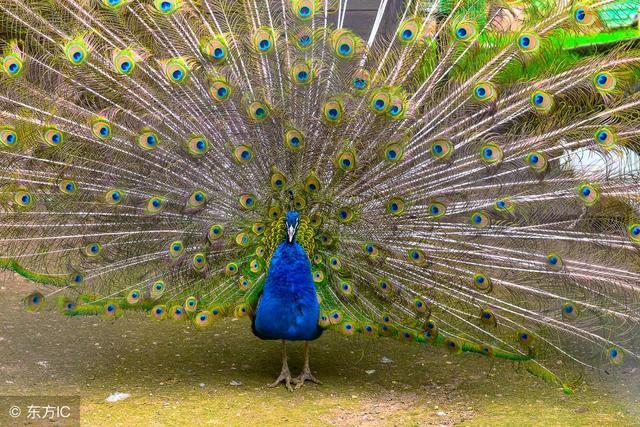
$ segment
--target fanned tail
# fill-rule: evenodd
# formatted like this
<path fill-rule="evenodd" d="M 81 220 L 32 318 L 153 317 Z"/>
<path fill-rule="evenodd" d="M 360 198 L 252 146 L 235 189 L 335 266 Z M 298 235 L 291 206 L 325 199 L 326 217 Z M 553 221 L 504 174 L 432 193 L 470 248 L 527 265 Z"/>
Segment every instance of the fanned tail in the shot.
<path fill-rule="evenodd" d="M 98 314 L 111 319 L 128 310 L 143 310 L 156 319 L 191 320 L 201 327 L 222 316 L 251 316 L 261 292 L 271 254 L 286 234 L 282 215 L 291 208 L 303 213 L 298 238 L 312 261 L 314 279 L 322 309 L 319 325 L 345 333 L 440 345 L 454 353 L 469 352 L 521 362 L 537 376 L 562 384 L 553 371 L 559 361 L 596 368 L 637 362 L 640 351 L 640 199 L 638 163 L 640 98 L 637 91 L 640 53 L 632 44 L 616 43 L 630 34 L 606 33 L 616 2 L 537 1 L 533 2 L 408 1 L 399 12 L 397 29 L 388 34 L 379 29 L 385 1 L 367 39 L 343 27 L 346 3 L 326 0 L 259 1 L 167 0 L 38 1 L 0 0 L 4 41 L 0 85 L 0 265 L 47 286 L 26 298 L 27 308 L 38 311 L 53 294 L 67 315 Z"/>

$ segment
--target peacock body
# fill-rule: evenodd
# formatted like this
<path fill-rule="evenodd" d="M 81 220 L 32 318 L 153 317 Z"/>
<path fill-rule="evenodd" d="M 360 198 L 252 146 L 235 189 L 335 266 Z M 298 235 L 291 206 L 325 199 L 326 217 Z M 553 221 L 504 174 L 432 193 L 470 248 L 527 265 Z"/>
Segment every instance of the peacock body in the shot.
<path fill-rule="evenodd" d="M 609 372 L 636 363 L 640 352 L 640 173 L 637 161 L 640 103 L 637 84 L 640 54 L 625 30 L 620 43 L 607 29 L 619 1 L 407 1 L 395 12 L 383 1 L 366 40 L 343 26 L 348 0 L 0 0 L 2 43 L 0 90 L 0 265 L 44 285 L 24 300 L 29 311 L 54 305 L 67 315 L 98 315 L 111 320 L 130 310 L 147 312 L 150 319 L 192 323 L 201 328 L 224 316 L 250 317 L 254 333 L 262 339 L 315 340 L 325 329 L 370 338 L 381 337 L 518 362 L 533 374 L 571 390 L 572 372 L 587 367 Z M 397 13 L 397 27 L 389 33 L 379 28 L 384 16 Z M 283 346 L 283 371 L 278 381 L 291 382 Z M 307 358 L 298 384 L 311 379 Z"/>
<path fill-rule="evenodd" d="M 286 241 L 279 244 L 271 257 L 262 295 L 257 305 L 253 327 L 254 333 L 262 339 L 313 340 L 323 334 L 318 322 L 320 315 L 320 308 L 312 276 L 311 264 L 308 256 L 303 247 L 294 240 L 295 230 L 299 221 L 299 216 L 297 212 L 291 211 L 286 214 L 286 223 L 288 234 Z"/>

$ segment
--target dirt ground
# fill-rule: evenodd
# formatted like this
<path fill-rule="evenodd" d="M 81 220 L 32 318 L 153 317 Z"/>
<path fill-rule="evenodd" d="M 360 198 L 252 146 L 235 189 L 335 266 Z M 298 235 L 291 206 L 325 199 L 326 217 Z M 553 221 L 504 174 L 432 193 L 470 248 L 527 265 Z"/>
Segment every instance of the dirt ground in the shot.
<path fill-rule="evenodd" d="M 558 425 L 640 426 L 640 371 L 631 371 L 612 379 L 588 373 L 574 395 L 566 396 L 557 388 L 519 369 L 510 362 L 492 360 L 474 355 L 453 356 L 440 349 L 416 345 L 406 345 L 387 339 L 371 340 L 328 333 L 312 344 L 311 365 L 314 373 L 325 385 L 308 385 L 292 394 L 283 388 L 271 389 L 264 387 L 280 373 L 280 343 L 262 341 L 252 336 L 248 321 L 226 319 L 203 331 L 170 322 L 151 322 L 142 314 L 128 314 L 113 322 L 91 317 L 67 318 L 54 312 L 28 313 L 23 310 L 22 300 L 35 286 L 6 272 L 0 278 L 0 395 L 81 395 L 81 425 L 282 425 L 436 425 L 525 426 Z M 301 365 L 302 344 L 291 344 L 290 365 L 295 376 Z M 127 398 L 110 404 L 105 398 L 117 392 L 130 394 Z"/>

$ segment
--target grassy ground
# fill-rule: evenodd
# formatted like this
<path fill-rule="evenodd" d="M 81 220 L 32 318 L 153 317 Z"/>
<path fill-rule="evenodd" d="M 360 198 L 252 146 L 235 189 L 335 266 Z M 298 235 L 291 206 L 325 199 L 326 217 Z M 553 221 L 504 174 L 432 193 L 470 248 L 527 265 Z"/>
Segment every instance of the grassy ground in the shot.
<path fill-rule="evenodd" d="M 601 377 L 586 377 L 588 385 L 581 386 L 573 396 L 564 396 L 560 390 L 506 363 L 472 355 L 452 356 L 439 349 L 414 345 L 404 345 L 387 339 L 369 340 L 326 334 L 312 345 L 312 370 L 325 385 L 309 385 L 296 392 L 264 387 L 280 373 L 279 343 L 260 341 L 251 334 L 248 322 L 224 320 L 204 331 L 167 322 L 156 323 L 134 313 L 115 321 L 103 321 L 97 318 L 67 318 L 55 313 L 28 314 L 22 308 L 21 300 L 34 286 L 5 273 L 0 282 L 0 395 L 82 395 L 81 419 L 82 425 L 239 425 L 243 424 L 372 425 L 618 425 L 640 425 L 640 372 L 629 373 L 625 378 L 607 382 Z M 289 363 L 295 376 L 301 365 L 301 344 L 292 344 Z M 128 399 L 109 404 L 105 399 L 116 391 L 131 394 Z M 381 363 L 384 356 L 393 363 Z"/>

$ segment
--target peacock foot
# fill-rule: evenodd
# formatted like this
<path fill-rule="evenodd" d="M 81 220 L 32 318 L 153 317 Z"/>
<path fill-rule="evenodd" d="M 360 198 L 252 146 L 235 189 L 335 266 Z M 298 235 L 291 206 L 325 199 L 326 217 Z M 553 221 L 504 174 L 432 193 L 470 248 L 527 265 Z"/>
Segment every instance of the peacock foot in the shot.
<path fill-rule="evenodd" d="M 289 369 L 285 366 L 284 365 L 280 375 L 279 376 L 276 380 L 276 381 L 269 385 L 268 387 L 273 388 L 277 386 L 281 383 L 285 383 L 284 384 L 287 390 L 292 391 L 293 391 L 292 382 L 294 381 L 291 376 Z"/>
<path fill-rule="evenodd" d="M 315 378 L 312 374 L 309 368 L 310 367 L 305 367 L 298 377 L 297 377 L 292 380 L 295 385 L 296 390 L 300 388 L 304 385 L 305 381 L 309 381 L 314 383 L 317 384 L 322 384 L 322 382 Z"/>

